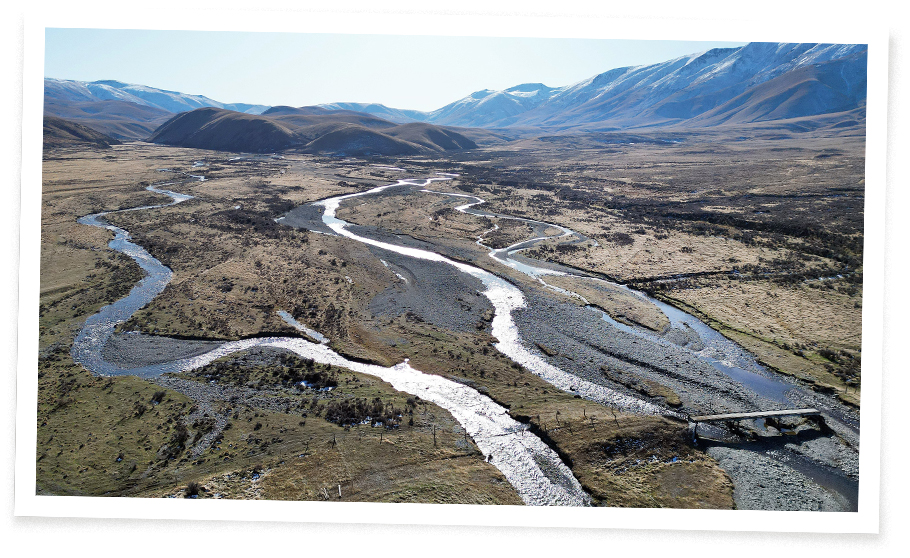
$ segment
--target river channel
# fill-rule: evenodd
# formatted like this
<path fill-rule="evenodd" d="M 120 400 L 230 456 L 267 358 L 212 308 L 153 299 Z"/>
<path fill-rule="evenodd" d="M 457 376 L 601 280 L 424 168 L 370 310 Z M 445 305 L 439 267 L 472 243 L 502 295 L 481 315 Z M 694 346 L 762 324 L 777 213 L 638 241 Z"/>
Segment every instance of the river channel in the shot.
<path fill-rule="evenodd" d="M 474 440 L 478 447 L 511 483 L 525 503 L 533 505 L 586 505 L 590 500 L 566 466 L 548 446 L 508 415 L 507 410 L 468 386 L 411 368 L 407 360 L 390 368 L 350 361 L 327 347 L 328 340 L 282 311 L 282 318 L 318 343 L 292 337 L 268 337 L 221 343 L 213 348 L 162 362 L 126 365 L 105 360 L 104 349 L 118 326 L 162 292 L 174 273 L 139 245 L 130 241 L 129 233 L 104 221 L 110 211 L 81 217 L 82 224 L 105 228 L 115 233 L 109 247 L 134 259 L 147 274 L 126 296 L 89 317 L 74 341 L 73 359 L 95 374 L 150 377 L 196 369 L 224 356 L 255 347 L 275 347 L 316 361 L 376 376 L 401 391 L 426 399 L 449 411 Z M 690 341 L 681 343 L 666 332 L 659 334 L 618 322 L 598 308 L 567 305 L 554 314 L 569 321 L 580 320 L 574 338 L 561 331 L 556 343 L 584 343 L 597 349 L 597 343 L 619 343 L 621 347 L 601 347 L 603 362 L 611 363 L 619 354 L 623 363 L 636 363 L 642 373 L 659 374 L 667 371 L 649 362 L 659 356 L 676 367 L 670 376 L 681 392 L 705 407 L 716 400 L 722 408 L 782 406 L 808 402 L 830 412 L 826 417 L 839 437 L 847 437 L 847 446 L 858 448 L 858 419 L 835 403 L 794 385 L 764 369 L 748 353 L 694 317 L 639 292 L 634 294 L 658 306 L 670 320 L 670 328 Z M 481 211 L 474 208 L 485 201 L 474 196 L 428 190 L 431 183 L 453 179 L 455 174 L 423 179 L 406 179 L 365 191 L 314 202 L 301 209 L 318 214 L 318 226 L 306 227 L 324 234 L 334 234 L 415 260 L 445 264 L 480 281 L 484 288 L 481 293 L 493 307 L 492 333 L 496 350 L 558 388 L 595 402 L 635 413 L 682 416 L 678 412 L 613 385 L 583 368 L 571 369 L 534 349 L 531 339 L 552 329 L 567 329 L 559 324 L 539 328 L 529 325 L 548 321 L 536 315 L 541 297 L 490 271 L 446 257 L 439 252 L 371 237 L 335 215 L 344 201 L 363 196 L 404 195 L 415 190 L 475 200 L 455 209 L 481 217 L 524 220 L 541 232 L 555 226 L 564 242 L 585 242 L 586 237 L 559 225 Z M 852 491 L 852 454 L 820 443 L 811 448 L 791 447 L 788 451 L 800 454 L 800 473 L 790 470 L 798 478 L 845 477 L 847 483 L 820 483 L 841 502 L 852 500 L 841 492 Z M 576 271 L 523 257 L 520 252 L 554 236 L 539 233 L 533 238 L 499 250 L 489 249 L 489 257 L 536 280 L 545 289 L 580 298 L 579 294 L 547 284 L 546 275 L 574 275 L 598 282 L 604 279 L 578 275 Z M 166 183 L 147 189 L 171 197 L 171 203 L 133 208 L 120 211 L 160 211 L 193 197 L 159 188 Z M 750 449 L 724 448 L 726 460 L 741 461 L 736 452 L 749 453 Z M 736 484 L 738 473 L 746 482 L 754 476 L 748 471 L 731 473 Z M 764 448 L 763 456 L 774 456 L 775 450 Z M 275 220 L 294 226 L 285 215 Z M 763 499 L 756 506 L 776 508 Z M 598 336 L 595 344 L 583 335 Z"/>
<path fill-rule="evenodd" d="M 103 350 L 117 327 L 162 292 L 173 276 L 173 272 L 136 243 L 131 242 L 129 232 L 103 221 L 104 216 L 115 212 L 103 212 L 79 218 L 79 223 L 111 230 L 115 236 L 108 247 L 131 257 L 147 274 L 125 297 L 105 307 L 88 319 L 76 338 L 72 351 L 73 360 L 98 375 L 130 375 L 151 378 L 167 373 L 182 372 L 198 369 L 222 357 L 256 347 L 270 347 L 289 351 L 323 364 L 336 366 L 377 377 L 400 391 L 421 397 L 449 411 L 467 432 L 490 463 L 500 470 L 526 504 L 584 506 L 590 502 L 590 498 L 555 452 L 523 425 L 510 417 L 506 409 L 470 387 L 435 375 L 425 374 L 411 367 L 406 360 L 398 365 L 386 367 L 350 361 L 330 349 L 324 342 L 314 343 L 299 338 L 281 337 L 256 338 L 224 343 L 204 353 L 143 366 L 125 367 L 105 360 Z M 191 196 L 149 186 L 150 191 L 170 196 L 172 203 L 132 208 L 120 211 L 157 210 L 190 200 Z M 304 327 L 284 311 L 283 318 L 321 341 L 329 341 L 314 331 Z M 173 340 L 175 345 L 181 344 L 181 340 Z"/>

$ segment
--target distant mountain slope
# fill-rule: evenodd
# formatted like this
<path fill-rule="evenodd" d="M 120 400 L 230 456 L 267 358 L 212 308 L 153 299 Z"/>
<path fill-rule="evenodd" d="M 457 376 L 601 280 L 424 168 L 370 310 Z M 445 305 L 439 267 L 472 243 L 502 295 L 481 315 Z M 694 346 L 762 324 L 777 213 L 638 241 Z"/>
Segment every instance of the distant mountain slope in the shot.
<path fill-rule="evenodd" d="M 480 91 L 428 114 L 426 121 L 442 125 L 494 127 L 525 126 L 611 128 L 684 124 L 708 126 L 718 122 L 734 120 L 747 121 L 778 119 L 837 112 L 862 106 L 865 101 L 866 45 L 849 45 L 751 43 L 740 48 L 716 49 L 647 66 L 617 68 L 572 85 L 559 88 L 551 88 L 538 84 L 527 84 L 500 91 Z M 800 92 L 783 93 L 788 84 L 803 83 Z M 724 110 L 735 111 L 725 117 Z M 811 73 L 817 77 L 806 81 Z"/>
<path fill-rule="evenodd" d="M 307 152 L 352 155 L 408 155 L 476 148 L 476 144 L 465 136 L 430 124 L 409 124 L 400 126 L 368 115 L 344 111 L 321 114 L 306 109 L 298 111 L 284 106 L 270 114 L 252 115 L 214 108 L 203 108 L 177 115 L 165 123 L 148 139 L 152 142 L 185 147 L 242 152 L 272 152 L 293 148 Z"/>
<path fill-rule="evenodd" d="M 43 132 L 44 148 L 49 148 L 79 146 L 92 146 L 100 148 L 106 148 L 121 143 L 117 140 L 81 124 L 52 116 L 44 116 Z"/>
<path fill-rule="evenodd" d="M 114 100 L 78 102 L 62 102 L 56 99 L 46 99 L 44 106 L 45 115 L 58 117 L 77 122 L 120 140 L 144 140 L 158 127 L 174 115 L 172 113 L 156 108 L 124 101 Z"/>
<path fill-rule="evenodd" d="M 67 103 L 109 100 L 119 100 L 160 109 L 172 113 L 177 113 L 204 107 L 215 107 L 253 114 L 259 114 L 268 108 L 267 106 L 242 103 L 222 103 L 201 95 L 192 95 L 140 85 L 125 83 L 113 80 L 105 80 L 90 82 L 45 78 L 45 99 L 53 99 Z"/>
<path fill-rule="evenodd" d="M 454 125 L 464 127 L 482 127 L 506 125 L 510 118 L 537 106 L 549 98 L 556 89 L 537 83 L 517 85 L 502 91 L 484 90 L 476 92 L 467 97 L 430 112 L 391 108 L 381 104 L 371 103 L 353 103 L 349 102 L 321 104 L 319 107 L 332 110 L 349 110 L 371 114 L 398 123 L 425 122 Z"/>
<path fill-rule="evenodd" d="M 551 88 L 539 83 L 517 85 L 502 91 L 483 90 L 429 113 L 425 121 L 433 123 L 468 127 L 501 127 L 516 123 L 521 115 L 549 100 L 559 89 Z"/>
<path fill-rule="evenodd" d="M 320 107 L 303 107 L 297 108 L 280 106 L 273 107 L 262 113 L 262 116 L 271 117 L 296 126 L 316 126 L 326 124 L 336 124 L 342 122 L 364 126 L 370 128 L 387 128 L 396 126 L 396 124 L 375 116 L 363 113 L 346 110 L 331 110 Z"/>
<path fill-rule="evenodd" d="M 690 120 L 693 124 L 712 125 L 726 123 L 770 121 L 843 112 L 853 110 L 864 106 L 866 89 L 865 54 L 858 53 L 845 58 L 797 68 L 750 88 L 726 102 Z"/>
<path fill-rule="evenodd" d="M 346 110 L 370 114 L 395 123 L 406 123 L 422 121 L 426 121 L 428 117 L 428 113 L 422 111 L 405 109 L 394 109 L 378 103 L 367 103 L 340 102 L 317 105 L 327 110 Z"/>
<path fill-rule="evenodd" d="M 323 115 L 332 113 L 336 109 L 330 109 L 319 106 L 294 107 L 281 105 L 271 107 L 261 113 L 264 116 L 304 115 L 308 116 L 317 115 Z"/>

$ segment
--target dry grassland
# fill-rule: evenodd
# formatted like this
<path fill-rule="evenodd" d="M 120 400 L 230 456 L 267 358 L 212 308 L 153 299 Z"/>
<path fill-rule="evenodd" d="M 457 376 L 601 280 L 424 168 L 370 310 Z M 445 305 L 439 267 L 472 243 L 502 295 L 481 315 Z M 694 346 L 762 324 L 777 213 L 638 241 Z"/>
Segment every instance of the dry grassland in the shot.
<path fill-rule="evenodd" d="M 667 301 L 699 313 L 723 333 L 745 347 L 761 361 L 781 372 L 801 379 L 825 391 L 838 391 L 843 401 L 858 406 L 861 394 L 858 368 L 861 350 L 862 310 L 857 303 L 857 297 L 837 292 L 834 288 L 815 288 L 819 283 L 782 285 L 767 281 L 704 280 L 690 282 L 687 288 L 675 289 L 664 296 Z"/>
<path fill-rule="evenodd" d="M 618 321 L 629 324 L 637 324 L 657 332 L 661 332 L 669 325 L 669 321 L 662 311 L 653 304 L 637 296 L 622 288 L 588 278 L 565 276 L 546 276 L 545 282 L 554 286 L 574 292 L 584 297 L 589 303 L 602 309 Z"/>

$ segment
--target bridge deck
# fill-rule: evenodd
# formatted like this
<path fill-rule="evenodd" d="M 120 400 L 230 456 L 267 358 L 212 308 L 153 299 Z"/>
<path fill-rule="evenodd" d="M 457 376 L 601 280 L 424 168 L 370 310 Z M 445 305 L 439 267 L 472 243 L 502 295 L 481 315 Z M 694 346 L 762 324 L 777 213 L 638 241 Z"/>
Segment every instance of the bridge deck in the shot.
<path fill-rule="evenodd" d="M 816 415 L 820 413 L 817 409 L 811 408 L 805 408 L 803 409 L 795 409 L 771 411 L 764 411 L 745 413 L 739 413 L 712 415 L 698 416 L 689 417 L 692 422 L 705 422 L 727 420 L 735 420 L 761 418 L 780 416 L 809 415 Z"/>

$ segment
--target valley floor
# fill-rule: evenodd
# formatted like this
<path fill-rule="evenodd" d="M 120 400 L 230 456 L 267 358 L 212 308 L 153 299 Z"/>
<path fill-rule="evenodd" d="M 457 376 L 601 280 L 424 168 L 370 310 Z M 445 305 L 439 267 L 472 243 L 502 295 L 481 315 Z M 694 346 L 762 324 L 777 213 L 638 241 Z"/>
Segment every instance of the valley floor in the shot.
<path fill-rule="evenodd" d="M 556 452 L 597 506 L 842 509 L 850 504 L 802 474 L 768 462 L 759 473 L 742 473 L 742 448 L 693 446 L 686 422 L 673 416 L 760 405 L 762 400 L 692 362 L 676 346 L 642 351 L 607 325 L 562 328 L 586 310 L 575 300 L 489 258 L 486 246 L 503 247 L 540 232 L 523 222 L 469 215 L 455 210 L 464 200 L 415 190 L 352 199 L 337 212 L 361 234 L 402 245 L 428 248 L 508 278 L 534 304 L 515 315 L 521 335 L 549 362 L 573 370 L 588 380 L 664 408 L 667 416 L 642 415 L 585 400 L 553 386 L 494 350 L 490 324 L 494 312 L 477 281 L 442 264 L 417 263 L 392 252 L 328 234 L 306 203 L 394 182 L 400 178 L 457 174 L 444 189 L 482 197 L 488 211 L 558 223 L 587 237 L 581 244 L 548 239 L 522 254 L 632 286 L 688 311 L 755 354 L 766 367 L 789 376 L 818 401 L 849 415 L 859 405 L 862 285 L 862 145 L 820 138 L 814 143 L 749 143 L 709 154 L 697 138 L 679 147 L 645 145 L 578 149 L 527 146 L 520 151 L 478 150 L 458 158 L 369 161 L 296 155 L 256 156 L 133 144 L 102 150 L 54 150 L 44 155 L 37 473 L 38 493 L 496 504 L 522 504 L 521 499 L 450 412 L 368 375 L 306 362 L 275 350 L 253 349 L 224 357 L 201 369 L 147 380 L 128 376 L 96 377 L 71 360 L 70 348 L 85 319 L 128 292 L 143 274 L 132 260 L 107 248 L 107 231 L 75 223 L 89 213 L 163 203 L 144 187 L 154 183 L 195 197 L 171 208 L 110 214 L 108 218 L 175 273 L 163 293 L 121 325 L 104 353 L 107 361 L 124 363 L 163 361 L 201 352 L 220 342 L 264 335 L 302 336 L 277 313 L 282 310 L 329 339 L 329 347 L 346 358 L 389 367 L 408 359 L 414 368 L 460 382 L 491 398 Z M 839 427 L 832 435 L 799 420 L 772 428 L 743 425 L 743 429 L 855 480 L 855 433 Z M 546 275 L 545 282 L 578 293 L 621 323 L 668 336 L 668 319 L 657 307 L 621 289 L 582 279 Z M 806 214 L 800 229 L 787 216 Z M 674 377 L 660 358 L 683 371 Z"/>

